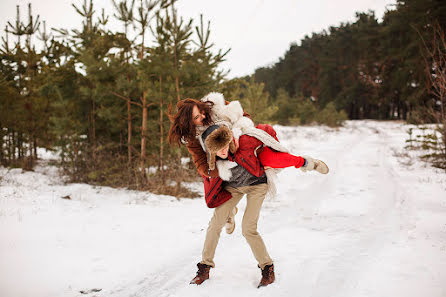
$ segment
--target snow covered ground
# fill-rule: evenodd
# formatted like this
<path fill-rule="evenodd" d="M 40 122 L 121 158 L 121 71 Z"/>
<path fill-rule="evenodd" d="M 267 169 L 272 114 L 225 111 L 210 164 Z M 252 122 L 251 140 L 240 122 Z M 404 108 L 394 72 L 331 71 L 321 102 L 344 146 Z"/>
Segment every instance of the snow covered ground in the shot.
<path fill-rule="evenodd" d="M 231 235 L 222 233 L 210 279 L 200 286 L 188 285 L 195 274 L 208 222 L 212 214 L 202 199 L 182 199 L 126 190 L 77 184 L 64 185 L 53 166 L 43 165 L 30 172 L 0 168 L 0 297 L 77 296 L 155 297 L 222 296 L 276 296 L 349 297 L 417 296 L 446 297 L 446 174 L 415 159 L 417 152 L 403 153 L 408 126 L 400 122 L 350 121 L 339 130 L 322 127 L 276 127 L 280 140 L 296 154 L 313 156 L 326 161 L 330 168 L 330 174 L 305 173 L 289 168 L 279 173 L 278 198 L 264 202 L 258 227 L 275 262 L 277 282 L 265 288 L 256 289 L 261 274 L 239 227 L 246 201 L 240 203 L 236 231 Z"/>

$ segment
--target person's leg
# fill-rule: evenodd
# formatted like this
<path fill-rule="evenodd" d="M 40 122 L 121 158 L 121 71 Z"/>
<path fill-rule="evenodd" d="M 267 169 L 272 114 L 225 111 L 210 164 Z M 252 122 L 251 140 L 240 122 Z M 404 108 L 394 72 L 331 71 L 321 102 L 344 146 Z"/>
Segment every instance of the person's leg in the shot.
<path fill-rule="evenodd" d="M 247 204 L 242 223 L 242 232 L 251 248 L 260 268 L 263 269 L 267 265 L 274 264 L 268 253 L 263 240 L 257 230 L 257 225 L 261 208 L 267 191 L 267 183 L 253 186 L 238 188 L 247 194 Z"/>
<path fill-rule="evenodd" d="M 268 147 L 264 147 L 262 152 L 258 156 L 260 161 L 263 166 L 268 166 L 272 168 L 284 168 L 293 166 L 297 168 L 303 166 L 305 161 L 302 157 L 293 155 L 288 153 L 275 151 Z"/>
<path fill-rule="evenodd" d="M 202 260 L 200 263 L 215 267 L 215 264 L 213 260 L 215 255 L 215 251 L 219 240 L 221 231 L 227 220 L 231 212 L 241 199 L 243 196 L 245 194 L 233 188 L 227 188 L 227 190 L 231 192 L 232 198 L 220 206 L 215 209 L 213 217 L 209 223 L 202 253 Z"/>
<path fill-rule="evenodd" d="M 231 234 L 234 232 L 235 228 L 235 215 L 236 215 L 238 211 L 237 207 L 234 207 L 234 208 L 230 213 L 228 218 L 227 219 L 225 226 L 226 232 L 227 234 Z"/>

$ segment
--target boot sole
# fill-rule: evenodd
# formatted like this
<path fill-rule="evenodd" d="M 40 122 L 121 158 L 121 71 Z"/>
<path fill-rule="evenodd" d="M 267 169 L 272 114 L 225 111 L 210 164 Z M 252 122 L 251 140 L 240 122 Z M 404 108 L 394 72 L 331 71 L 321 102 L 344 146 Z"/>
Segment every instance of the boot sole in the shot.
<path fill-rule="evenodd" d="M 329 170 L 328 166 L 322 161 L 320 160 L 318 160 L 317 164 L 317 168 L 316 166 L 315 170 L 322 174 L 328 174 Z"/>

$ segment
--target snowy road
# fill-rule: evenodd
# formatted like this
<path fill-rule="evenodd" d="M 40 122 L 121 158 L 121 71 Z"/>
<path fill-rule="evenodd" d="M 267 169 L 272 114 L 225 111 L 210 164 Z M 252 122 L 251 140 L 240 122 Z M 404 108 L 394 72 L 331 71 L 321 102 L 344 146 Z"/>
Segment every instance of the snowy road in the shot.
<path fill-rule="evenodd" d="M 400 123 L 365 121 L 349 121 L 346 126 L 338 130 L 321 127 L 277 127 L 280 141 L 295 153 L 320 158 L 330 166 L 330 174 L 304 173 L 295 169 L 285 169 L 279 174 L 278 198 L 265 202 L 259 224 L 259 230 L 275 262 L 277 282 L 265 288 L 255 289 L 261 274 L 239 227 L 245 206 L 244 199 L 239 205 L 236 230 L 233 235 L 222 234 L 215 259 L 216 268 L 211 270 L 211 279 L 199 287 L 187 284 L 195 274 L 208 222 L 212 214 L 201 199 L 177 201 L 173 198 L 129 191 L 78 185 L 64 185 L 55 178 L 53 169 L 43 167 L 32 173 L 20 174 L 19 170 L 0 169 L 0 261 L 0 296 L 80 296 L 79 290 L 103 289 L 83 296 L 152 296 L 156 297 L 221 296 L 277 296 L 346 297 L 419 296 L 446 297 L 446 175 L 415 160 L 410 165 L 402 165 L 398 156 L 405 144 L 407 126 Z M 70 194 L 71 200 L 59 199 Z"/>

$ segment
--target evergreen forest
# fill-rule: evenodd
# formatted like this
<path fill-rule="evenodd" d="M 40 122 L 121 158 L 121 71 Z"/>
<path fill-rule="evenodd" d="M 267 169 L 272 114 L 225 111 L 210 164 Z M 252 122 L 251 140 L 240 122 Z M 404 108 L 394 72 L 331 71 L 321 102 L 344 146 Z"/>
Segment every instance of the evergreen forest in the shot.
<path fill-rule="evenodd" d="M 443 37 L 446 26 L 446 2 L 438 0 L 412 0 L 402 1 L 398 0 L 392 10 L 387 10 L 380 23 L 373 11 L 357 13 L 355 23 L 342 23 L 338 26 L 333 26 L 322 32 L 315 33 L 302 39 L 299 44 L 293 42 L 283 57 L 273 65 L 256 69 L 254 76 L 256 82 L 264 83 L 267 92 L 285 107 L 281 109 L 286 119 L 289 111 L 289 98 L 314 101 L 320 109 L 332 103 L 336 109 L 345 111 L 349 119 L 403 119 L 418 123 L 433 120 L 429 108 L 439 104 L 441 98 L 433 97 L 431 75 L 435 64 L 427 50 L 432 48 L 436 32 Z M 282 96 L 289 96 L 283 101 Z"/>

